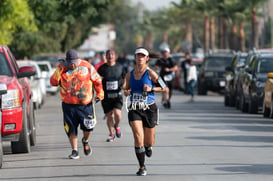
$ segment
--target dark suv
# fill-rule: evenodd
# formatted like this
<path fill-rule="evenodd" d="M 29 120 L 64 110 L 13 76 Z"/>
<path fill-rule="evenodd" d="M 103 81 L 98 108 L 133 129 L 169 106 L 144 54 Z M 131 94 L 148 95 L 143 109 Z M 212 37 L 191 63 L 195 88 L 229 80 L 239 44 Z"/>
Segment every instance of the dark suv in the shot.
<path fill-rule="evenodd" d="M 271 52 L 256 52 L 248 66 L 248 67 L 245 68 L 244 73 L 242 77 L 241 106 L 241 108 L 243 112 L 255 113 L 259 112 L 257 111 L 262 108 L 264 93 L 265 81 L 266 83 L 267 78 L 267 74 L 273 70 L 273 51 Z"/>
<path fill-rule="evenodd" d="M 234 51 L 226 50 L 218 50 L 213 52 L 209 52 L 204 58 L 203 62 L 200 68 L 198 76 L 198 94 L 201 95 L 206 95 L 208 90 L 216 92 L 223 92 L 225 88 L 225 79 L 226 67 L 229 66 L 235 53 Z"/>
<path fill-rule="evenodd" d="M 225 106 L 235 106 L 237 92 L 238 90 L 238 86 L 237 86 L 240 70 L 244 67 L 246 60 L 246 58 L 248 54 L 244 52 L 237 52 L 232 59 L 231 65 L 226 68 L 226 74 L 225 79 L 226 83 L 225 90 L 224 102 Z"/>

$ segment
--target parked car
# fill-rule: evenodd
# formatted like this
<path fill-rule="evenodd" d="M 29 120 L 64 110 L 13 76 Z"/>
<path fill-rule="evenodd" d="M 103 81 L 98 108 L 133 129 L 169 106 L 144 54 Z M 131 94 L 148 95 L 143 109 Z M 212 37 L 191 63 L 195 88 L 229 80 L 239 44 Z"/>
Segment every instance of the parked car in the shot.
<path fill-rule="evenodd" d="M 2 95 L 7 93 L 7 88 L 6 84 L 0 84 L 0 103 L 2 98 Z M 0 133 L 0 168 L 2 168 L 3 154 L 2 141 L 2 137 Z M 2 110 L 0 105 L 0 129 L 1 131 L 2 116 Z"/>
<path fill-rule="evenodd" d="M 273 52 L 272 49 L 260 49 L 256 50 L 255 48 L 249 51 L 244 64 L 241 67 L 238 75 L 237 86 L 237 90 L 235 104 L 236 108 L 242 110 L 243 112 L 247 112 L 248 110 L 248 108 L 245 102 L 243 95 L 243 84 L 247 76 L 246 70 L 248 69 L 250 64 L 253 60 L 256 54 L 261 53 L 271 53 Z"/>
<path fill-rule="evenodd" d="M 43 54 L 45 55 L 40 55 L 33 58 L 34 61 L 49 61 L 52 67 L 55 68 L 56 68 L 59 59 L 64 59 L 65 57 L 64 55 L 60 54 Z"/>
<path fill-rule="evenodd" d="M 238 79 L 240 71 L 245 64 L 246 60 L 246 58 L 248 54 L 244 52 L 237 52 L 232 59 L 231 65 L 226 68 L 226 73 L 225 80 L 226 84 L 225 87 L 225 91 L 224 102 L 225 106 L 235 106 L 236 98 L 238 90 L 237 86 L 238 84 Z"/>
<path fill-rule="evenodd" d="M 242 90 L 241 100 L 242 98 L 242 111 L 244 112 L 248 111 L 250 113 L 256 113 L 262 108 L 264 96 L 264 91 L 265 83 L 267 78 L 267 74 L 273 70 L 273 52 L 257 52 L 254 56 L 248 67 L 245 70 L 243 78 Z"/>
<path fill-rule="evenodd" d="M 37 63 L 41 70 L 42 77 L 45 81 L 46 87 L 46 93 L 48 93 L 54 95 L 58 92 L 59 88 L 56 86 L 51 86 L 50 82 L 50 78 L 53 73 L 54 73 L 55 69 L 55 68 L 52 67 L 49 61 L 37 61 Z"/>
<path fill-rule="evenodd" d="M 35 76 L 29 77 L 30 86 L 31 88 L 32 96 L 31 98 L 35 109 L 41 108 L 44 102 L 46 94 L 46 84 L 45 80 L 42 76 L 42 72 L 37 62 L 30 60 L 17 60 L 19 67 L 26 66 L 31 66 L 35 69 L 36 73 Z"/>
<path fill-rule="evenodd" d="M 7 94 L 2 95 L 2 100 L 1 104 L 2 110 L 2 118 L 1 131 L 2 141 L 7 141 L 11 142 L 11 151 L 14 153 L 30 153 L 30 145 L 36 145 L 36 127 L 33 106 L 31 99 L 31 91 L 29 81 L 27 77 L 34 76 L 36 72 L 34 68 L 30 66 L 19 67 L 12 53 L 7 46 L 0 46 L 0 83 L 3 83 L 7 85 Z"/>
<path fill-rule="evenodd" d="M 264 117 L 268 117 L 273 118 L 273 72 L 271 72 L 267 74 L 267 80 L 264 88 L 264 92 L 263 107 L 263 115 Z"/>
<path fill-rule="evenodd" d="M 205 56 L 199 71 L 198 80 L 198 94 L 201 95 L 206 95 L 208 90 L 216 92 L 223 92 L 225 88 L 225 79 L 226 67 L 229 66 L 235 53 L 234 51 L 228 50 L 215 50 L 210 52 Z"/>

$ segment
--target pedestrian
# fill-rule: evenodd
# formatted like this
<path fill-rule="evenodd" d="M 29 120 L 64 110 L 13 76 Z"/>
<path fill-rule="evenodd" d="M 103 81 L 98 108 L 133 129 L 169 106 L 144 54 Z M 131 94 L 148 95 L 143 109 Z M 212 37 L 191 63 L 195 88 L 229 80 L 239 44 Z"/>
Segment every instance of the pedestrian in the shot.
<path fill-rule="evenodd" d="M 107 59 L 106 61 L 106 51 L 101 51 L 100 53 L 99 51 L 100 58 L 100 62 L 98 62 L 95 66 L 95 68 L 98 72 L 99 67 L 105 63 L 106 63 Z"/>
<path fill-rule="evenodd" d="M 121 131 L 120 127 L 121 117 L 121 111 L 123 104 L 122 87 L 124 83 L 124 79 L 126 74 L 124 67 L 120 64 L 116 62 L 116 55 L 114 50 L 107 50 L 106 52 L 106 56 L 107 62 L 99 67 L 98 72 L 102 78 L 103 87 L 104 91 L 104 100 L 101 101 L 104 112 L 107 116 L 107 124 L 109 132 L 109 135 L 106 141 L 111 142 L 115 140 L 115 136 L 119 138 L 121 137 Z"/>
<path fill-rule="evenodd" d="M 192 59 L 190 59 L 189 64 L 190 65 L 188 69 L 187 80 L 187 87 L 188 91 L 187 89 L 188 92 L 191 96 L 190 102 L 193 102 L 194 100 L 194 93 L 197 80 L 197 73 L 196 66 L 194 64 Z"/>
<path fill-rule="evenodd" d="M 155 68 L 161 72 L 159 73 L 161 77 L 166 83 L 167 86 L 169 90 L 165 92 L 163 92 L 162 97 L 162 102 L 164 107 L 167 108 L 171 108 L 170 98 L 171 99 L 174 83 L 175 71 L 177 70 L 177 66 L 175 62 L 170 56 L 170 50 L 168 47 L 164 47 L 161 52 L 162 54 L 162 58 L 158 59 L 155 65 Z"/>
<path fill-rule="evenodd" d="M 70 159 L 76 159 L 80 158 L 78 151 L 78 137 L 77 139 L 78 131 L 78 127 L 80 124 L 80 128 L 83 132 L 82 142 L 85 155 L 92 155 L 92 149 L 88 142 L 91 134 L 94 128 L 96 123 L 94 110 L 92 105 L 93 95 L 93 87 L 96 92 L 96 96 L 95 101 L 97 102 L 104 99 L 104 94 L 101 79 L 99 75 L 92 65 L 86 61 L 78 58 L 77 52 L 72 49 L 66 52 L 66 57 L 65 62 L 59 64 L 50 79 L 50 84 L 53 86 L 60 86 L 60 93 L 62 101 L 62 106 L 64 126 L 65 131 L 69 139 L 72 148 L 72 152 L 69 156 Z"/>
<path fill-rule="evenodd" d="M 158 123 L 158 108 L 155 102 L 155 96 L 154 92 L 161 92 L 166 91 L 167 87 L 163 80 L 157 74 L 157 73 L 148 67 L 149 55 L 148 50 L 142 47 L 136 48 L 135 55 L 136 65 L 132 71 L 127 73 L 125 78 L 124 91 L 124 96 L 130 96 L 130 105 L 128 108 L 128 116 L 129 124 L 132 130 L 134 138 L 135 153 L 139 164 L 139 169 L 136 175 L 143 176 L 147 174 L 145 163 L 145 155 L 150 158 L 152 155 L 152 147 L 155 141 L 155 136 L 156 126 Z"/>
<path fill-rule="evenodd" d="M 181 69 L 183 74 L 184 82 L 184 92 L 185 94 L 189 93 L 186 91 L 188 90 L 187 85 L 187 80 L 188 70 L 190 66 L 190 60 L 191 62 L 190 53 L 188 52 L 185 53 L 185 58 L 183 62 L 181 64 Z"/>

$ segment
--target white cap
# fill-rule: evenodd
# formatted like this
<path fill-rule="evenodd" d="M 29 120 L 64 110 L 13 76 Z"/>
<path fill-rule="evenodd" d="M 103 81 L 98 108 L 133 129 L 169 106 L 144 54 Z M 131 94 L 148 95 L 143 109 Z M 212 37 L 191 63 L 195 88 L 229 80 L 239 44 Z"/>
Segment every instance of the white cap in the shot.
<path fill-rule="evenodd" d="M 164 47 L 162 50 L 162 52 L 170 52 L 170 48 L 168 47 Z"/>
<path fill-rule="evenodd" d="M 136 48 L 135 54 L 144 54 L 145 56 L 149 56 L 149 53 L 146 49 L 142 48 L 138 48 L 137 50 Z"/>

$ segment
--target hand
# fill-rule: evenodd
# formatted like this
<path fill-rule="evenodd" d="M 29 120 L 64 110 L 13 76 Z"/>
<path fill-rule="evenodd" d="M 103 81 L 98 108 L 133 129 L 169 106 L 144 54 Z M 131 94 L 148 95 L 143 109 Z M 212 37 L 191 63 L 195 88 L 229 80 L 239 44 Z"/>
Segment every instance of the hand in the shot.
<path fill-rule="evenodd" d="M 144 92 L 151 92 L 152 91 L 152 87 L 150 87 L 146 84 L 144 84 L 143 89 Z"/>
<path fill-rule="evenodd" d="M 171 70 L 169 68 L 165 68 L 165 71 L 168 72 Z"/>
<path fill-rule="evenodd" d="M 130 95 L 130 91 L 132 90 L 128 89 L 130 90 L 124 90 L 124 94 L 125 96 L 129 96 Z"/>
<path fill-rule="evenodd" d="M 100 100 L 97 96 L 95 99 L 95 103 L 98 103 Z"/>

